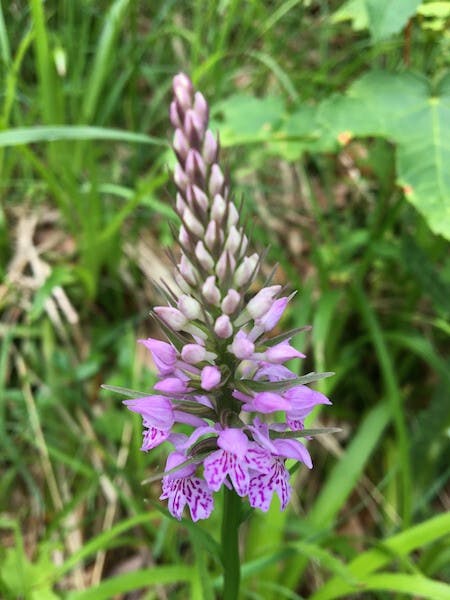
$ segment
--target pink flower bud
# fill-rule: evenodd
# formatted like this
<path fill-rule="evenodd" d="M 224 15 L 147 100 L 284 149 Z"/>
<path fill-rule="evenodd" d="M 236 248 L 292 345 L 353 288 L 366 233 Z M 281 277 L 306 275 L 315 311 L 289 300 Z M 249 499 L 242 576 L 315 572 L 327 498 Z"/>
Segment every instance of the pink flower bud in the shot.
<path fill-rule="evenodd" d="M 225 245 L 225 247 L 230 253 L 235 254 L 241 243 L 241 234 L 237 230 L 234 225 L 230 227 L 227 239 Z M 232 206 L 231 204 L 228 206 Z"/>
<path fill-rule="evenodd" d="M 171 328 L 175 331 L 182 330 L 188 322 L 186 318 L 179 310 L 172 307 L 162 306 L 157 307 L 153 308 L 155 312 L 162 321 Z"/>
<path fill-rule="evenodd" d="M 235 205 L 231 202 L 229 202 L 228 209 L 227 223 L 227 227 L 230 228 L 238 223 L 239 219 L 239 214 Z"/>
<path fill-rule="evenodd" d="M 217 243 L 221 243 L 223 239 L 223 234 L 221 230 L 217 225 L 217 221 L 211 220 L 206 229 L 205 235 L 204 237 L 206 246 L 211 250 Z"/>
<path fill-rule="evenodd" d="M 236 265 L 236 261 L 233 255 L 228 251 L 224 250 L 218 260 L 216 266 L 216 273 L 220 281 L 224 281 L 229 271 L 233 272 Z"/>
<path fill-rule="evenodd" d="M 191 180 L 195 180 L 199 177 L 203 180 L 206 175 L 206 166 L 201 156 L 198 151 L 194 149 L 190 149 L 188 152 L 185 165 L 185 170 L 187 175 Z"/>
<path fill-rule="evenodd" d="M 224 176 L 220 168 L 217 164 L 213 164 L 211 168 L 211 173 L 209 183 L 209 192 L 211 196 L 215 196 L 217 194 L 223 194 L 223 188 L 225 180 Z"/>
<path fill-rule="evenodd" d="M 185 136 L 181 129 L 176 129 L 173 140 L 173 147 L 180 157 L 185 160 L 188 154 L 189 150 L 189 145 Z"/>
<path fill-rule="evenodd" d="M 289 299 L 288 297 L 284 297 L 278 299 L 273 302 L 269 310 L 260 318 L 256 320 L 256 324 L 261 327 L 267 332 L 274 328 L 280 319 L 287 305 Z"/>
<path fill-rule="evenodd" d="M 191 97 L 192 97 L 193 89 L 192 83 L 186 75 L 181 73 L 174 77 L 173 82 L 173 89 L 174 95 L 181 107 L 185 110 L 191 106 L 192 102 Z"/>
<path fill-rule="evenodd" d="M 181 354 L 182 360 L 190 364 L 195 364 L 204 360 L 205 360 L 207 352 L 205 348 L 198 344 L 187 344 L 182 348 Z"/>
<path fill-rule="evenodd" d="M 180 244 L 187 248 L 189 248 L 191 239 L 187 231 L 183 225 L 181 225 L 178 238 Z"/>
<path fill-rule="evenodd" d="M 179 215 L 182 216 L 184 212 L 187 207 L 186 203 L 183 197 L 180 193 L 176 193 L 176 210 Z"/>
<path fill-rule="evenodd" d="M 184 121 L 184 129 L 187 135 L 189 140 L 193 143 L 197 142 L 202 139 L 204 132 L 205 124 L 193 110 L 187 110 Z"/>
<path fill-rule="evenodd" d="M 193 214 L 189 208 L 186 208 L 182 215 L 183 220 L 187 229 L 198 237 L 203 237 L 204 233 L 204 227 L 200 222 Z"/>
<path fill-rule="evenodd" d="M 239 359 L 243 360 L 248 358 L 252 356 L 254 352 L 254 344 L 243 331 L 239 331 L 236 335 L 230 348 L 231 352 Z"/>
<path fill-rule="evenodd" d="M 212 132 L 208 129 L 205 134 L 204 138 L 203 151 L 203 157 L 207 164 L 212 164 L 216 161 L 218 152 L 218 144 L 216 139 Z"/>
<path fill-rule="evenodd" d="M 259 258 L 256 253 L 249 257 L 245 257 L 237 269 L 234 276 L 234 280 L 236 287 L 242 287 L 247 285 L 251 278 L 254 273 L 258 263 Z"/>
<path fill-rule="evenodd" d="M 184 294 L 179 297 L 177 305 L 179 310 L 190 320 L 200 319 L 201 321 L 203 315 L 201 305 L 196 299 L 188 295 Z"/>
<path fill-rule="evenodd" d="M 260 317 L 266 313 L 271 307 L 273 303 L 273 298 L 281 289 L 280 284 L 261 289 L 248 303 L 246 307 L 246 310 L 250 315 L 253 319 Z"/>
<path fill-rule="evenodd" d="M 201 372 L 201 387 L 205 390 L 209 391 L 214 388 L 220 383 L 221 379 L 221 374 L 220 369 L 216 366 L 205 366 Z"/>
<path fill-rule="evenodd" d="M 187 385 L 185 381 L 177 377 L 168 377 L 159 381 L 154 385 L 154 389 L 168 394 L 174 393 L 175 394 L 181 394 L 187 392 Z"/>
<path fill-rule="evenodd" d="M 178 128 L 182 127 L 182 123 L 180 117 L 177 106 L 175 101 L 172 101 L 170 105 L 169 114 L 170 119 L 171 123 L 174 128 Z"/>
<path fill-rule="evenodd" d="M 174 94 L 177 102 L 182 109 L 186 111 L 191 107 L 191 98 L 189 92 L 183 87 L 174 85 Z"/>
<path fill-rule="evenodd" d="M 202 241 L 198 241 L 198 242 L 195 248 L 195 254 L 199 262 L 206 271 L 211 270 L 214 266 L 214 261 L 209 253 L 206 249 Z"/>
<path fill-rule="evenodd" d="M 208 105 L 202 93 L 197 91 L 194 96 L 194 110 L 196 113 L 206 126 L 209 116 L 209 112 Z"/>
<path fill-rule="evenodd" d="M 174 95 L 178 89 L 183 88 L 191 96 L 193 92 L 193 85 L 189 77 L 184 73 L 181 72 L 174 76 L 172 84 Z"/>
<path fill-rule="evenodd" d="M 178 356 L 177 352 L 173 346 L 166 342 L 151 338 L 138 340 L 138 341 L 150 350 L 154 362 L 158 370 L 160 375 L 166 375 L 170 374 L 174 371 Z"/>
<path fill-rule="evenodd" d="M 209 205 L 209 201 L 207 196 L 206 195 L 198 186 L 194 185 L 192 187 L 193 198 L 194 197 L 196 203 L 202 212 L 206 213 L 208 209 Z"/>
<path fill-rule="evenodd" d="M 189 183 L 189 179 L 179 163 L 176 163 L 174 170 L 174 179 L 175 183 L 180 190 L 185 191 Z"/>
<path fill-rule="evenodd" d="M 215 276 L 211 275 L 205 281 L 202 287 L 202 293 L 204 297 L 209 303 L 217 306 L 220 302 L 221 297 L 220 292 L 215 283 Z"/>
<path fill-rule="evenodd" d="M 227 293 L 221 304 L 221 308 L 224 313 L 229 315 L 233 314 L 239 305 L 241 298 L 240 294 L 235 290 L 231 288 Z"/>
<path fill-rule="evenodd" d="M 219 222 L 222 222 L 226 211 L 226 203 L 223 197 L 219 194 L 214 196 L 211 212 L 211 218 Z"/>
<path fill-rule="evenodd" d="M 195 286 L 197 282 L 198 278 L 198 274 L 196 270 L 184 254 L 182 254 L 180 262 L 178 266 L 179 271 L 182 276 L 190 285 Z"/>
<path fill-rule="evenodd" d="M 233 332 L 233 328 L 230 319 L 228 315 L 222 315 L 218 317 L 214 325 L 214 331 L 219 338 L 225 339 L 230 338 Z"/>
<path fill-rule="evenodd" d="M 294 358 L 305 358 L 305 355 L 290 346 L 288 340 L 283 342 L 272 347 L 269 347 L 264 354 L 264 360 L 271 363 L 276 364 L 281 364 L 285 362 Z"/>
<path fill-rule="evenodd" d="M 260 412 L 264 414 L 268 414 L 277 411 L 283 411 L 291 409 L 291 403 L 278 393 L 268 391 L 270 392 L 261 392 L 256 394 L 251 403 L 251 407 L 246 407 L 253 411 Z"/>

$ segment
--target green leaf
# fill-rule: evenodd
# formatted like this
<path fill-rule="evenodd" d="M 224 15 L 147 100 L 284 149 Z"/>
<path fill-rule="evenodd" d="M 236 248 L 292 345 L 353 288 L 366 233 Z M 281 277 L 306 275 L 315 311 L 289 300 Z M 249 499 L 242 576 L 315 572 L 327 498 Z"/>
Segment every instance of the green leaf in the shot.
<path fill-rule="evenodd" d="M 213 130 L 219 128 L 221 144 L 225 147 L 241 144 L 254 143 L 270 139 L 277 128 L 285 107 L 281 98 L 274 96 L 268 96 L 264 98 L 258 98 L 237 93 L 214 107 L 214 114 L 221 114 L 224 122 L 215 122 L 212 126 Z"/>
<path fill-rule="evenodd" d="M 450 18 L 450 2 L 448 1 L 442 1 L 428 2 L 422 5 L 417 9 L 417 13 L 422 16 L 427 17 L 432 17 L 441 19 Z"/>
<path fill-rule="evenodd" d="M 285 390 L 300 385 L 306 385 L 334 375 L 333 372 L 320 373 L 312 372 L 297 378 L 277 382 L 249 380 L 245 379 L 240 380 L 238 387 L 242 386 L 245 390 L 245 388 L 258 392 L 267 391 Z"/>
<path fill-rule="evenodd" d="M 136 591 L 151 585 L 174 584 L 182 582 L 191 582 L 193 577 L 192 568 L 188 566 L 178 565 L 172 566 L 157 566 L 150 569 L 134 571 L 113 577 L 104 581 L 94 588 L 71 593 L 68 597 L 69 600 L 108 600 L 118 594 L 128 592 Z"/>
<path fill-rule="evenodd" d="M 406 197 L 425 218 L 433 232 L 450 239 L 450 152 L 450 74 L 442 80 L 438 89 L 433 93 L 428 82 L 423 78 L 411 73 L 394 73 L 375 71 L 362 77 L 349 90 L 346 95 L 336 96 L 323 102 L 319 109 L 319 119 L 325 129 L 337 140 L 354 136 L 377 136 L 389 139 L 397 144 L 397 183 L 402 186 Z"/>
<path fill-rule="evenodd" d="M 394 34 L 399 33 L 406 25 L 408 21 L 415 13 L 422 0 L 403 0 L 400 2 L 394 2 L 391 0 L 348 0 L 331 16 L 331 22 L 336 23 L 348 20 L 352 21 L 352 27 L 355 31 L 359 31 L 369 29 L 373 41 L 376 42 L 387 38 Z"/>
<path fill-rule="evenodd" d="M 352 574 L 367 585 L 377 585 L 376 589 L 389 589 L 382 586 L 382 582 L 376 580 L 376 576 L 380 578 L 388 574 L 368 577 L 374 572 L 393 561 L 393 555 L 406 556 L 411 552 L 423 546 L 450 534 L 450 512 L 432 518 L 405 531 L 391 537 L 384 541 L 382 547 L 365 552 L 353 560 L 348 566 Z M 339 577 L 333 577 L 317 592 L 309 600 L 329 600 L 345 596 L 358 590 L 354 589 Z M 432 589 L 431 585 L 427 587 L 426 582 L 442 585 L 437 582 L 431 582 L 427 578 L 425 582 L 419 582 L 416 588 L 410 579 L 411 589 L 419 593 L 419 589 Z M 439 593 L 433 598 L 448 598 L 438 594 L 445 589 L 448 595 L 448 586 L 444 588 L 432 588 Z M 424 594 L 423 597 L 431 597 Z M 408 591 L 403 589 L 397 591 Z"/>
<path fill-rule="evenodd" d="M 153 144 L 164 146 L 165 142 L 156 138 L 143 134 L 124 131 L 116 129 L 106 128 L 91 126 L 58 126 L 40 126 L 9 129 L 0 133 L 0 147 L 23 145 L 41 142 L 47 142 L 63 140 L 111 140 L 134 143 Z"/>
<path fill-rule="evenodd" d="M 349 20 L 352 22 L 352 28 L 356 31 L 360 31 L 368 28 L 369 24 L 369 17 L 365 0 L 348 0 L 331 16 L 331 22 L 336 23 Z"/>
<path fill-rule="evenodd" d="M 415 13 L 417 8 L 422 0 L 403 0 L 400 2 L 394 2 L 391 0 L 365 0 L 365 2 L 368 18 L 368 26 L 374 42 L 385 39 L 392 35 L 400 32 L 406 25 L 409 20 Z"/>

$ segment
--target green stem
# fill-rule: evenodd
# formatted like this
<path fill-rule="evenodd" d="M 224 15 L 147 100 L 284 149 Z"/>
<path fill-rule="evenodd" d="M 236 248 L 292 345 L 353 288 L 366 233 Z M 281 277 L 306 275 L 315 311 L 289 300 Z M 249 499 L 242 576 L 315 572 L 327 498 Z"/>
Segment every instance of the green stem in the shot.
<path fill-rule="evenodd" d="M 237 600 L 239 594 L 240 578 L 240 563 L 238 537 L 241 509 L 241 499 L 234 490 L 224 487 L 224 499 L 221 538 L 222 538 L 222 558 L 224 573 L 223 600 Z"/>

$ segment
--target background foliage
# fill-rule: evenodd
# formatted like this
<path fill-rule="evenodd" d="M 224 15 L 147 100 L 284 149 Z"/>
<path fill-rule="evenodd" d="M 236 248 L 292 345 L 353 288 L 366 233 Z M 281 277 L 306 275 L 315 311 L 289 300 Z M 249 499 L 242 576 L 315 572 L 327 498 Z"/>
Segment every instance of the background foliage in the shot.
<path fill-rule="evenodd" d="M 154 371 L 136 346 L 135 338 L 157 334 L 146 315 L 157 299 L 149 281 L 166 273 L 165 249 L 172 246 L 170 223 L 176 223 L 170 200 L 167 106 L 172 75 L 185 69 L 209 99 L 237 197 L 242 197 L 256 248 L 270 246 L 269 263 L 279 262 L 278 279 L 299 290 L 284 326 L 313 325 L 312 333 L 297 342 L 310 356 L 298 369 L 337 372 L 320 387 L 335 400 L 332 408 L 314 416 L 317 423 L 341 426 L 342 434 L 310 444 L 316 469 L 296 472 L 294 503 L 285 514 L 274 503 L 268 515 L 251 514 L 242 531 L 244 598 L 386 598 L 407 595 L 442 600 L 450 596 L 449 440 L 450 414 L 448 344 L 450 304 L 450 74 L 450 1 L 386 0 L 239 2 L 235 0 L 176 2 L 17 0 L 0 3 L 0 161 L 2 206 L 0 216 L 0 459 L 0 594 L 3 598 L 96 600 L 139 590 L 144 598 L 214 598 L 220 582 L 217 516 L 197 528 L 172 521 L 158 501 L 158 484 L 140 484 L 162 465 L 163 452 L 140 453 L 140 423 L 109 393 L 99 392 L 100 383 L 150 389 Z"/>

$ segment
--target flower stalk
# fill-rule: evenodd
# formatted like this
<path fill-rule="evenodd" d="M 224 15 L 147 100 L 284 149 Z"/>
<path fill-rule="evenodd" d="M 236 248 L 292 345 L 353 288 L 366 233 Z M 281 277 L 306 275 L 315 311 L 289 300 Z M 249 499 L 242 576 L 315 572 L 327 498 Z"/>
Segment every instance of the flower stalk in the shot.
<path fill-rule="evenodd" d="M 177 189 L 175 207 L 180 220 L 178 239 L 182 254 L 175 266 L 175 284 L 163 282 L 160 288 L 167 304 L 153 308 L 153 315 L 166 336 L 166 342 L 151 338 L 139 341 L 150 351 L 158 373 L 153 393 L 125 400 L 126 407 L 142 416 L 144 428 L 142 450 L 148 451 L 165 442 L 172 445 L 162 477 L 162 499 L 167 499 L 170 513 L 180 520 L 187 505 L 193 521 L 209 518 L 214 508 L 214 494 L 223 489 L 222 554 L 225 600 L 237 598 L 240 578 L 238 535 L 243 499 L 247 498 L 251 507 L 267 511 L 275 493 L 279 496 L 282 511 L 286 508 L 292 492 L 286 459 L 294 459 L 312 469 L 312 461 L 308 451 L 298 438 L 304 437 L 304 420 L 317 404 L 331 404 L 327 397 L 306 385 L 329 375 L 314 373 L 299 377 L 284 365 L 289 359 L 306 357 L 291 344 L 291 340 L 301 329 L 271 336 L 293 296 L 269 278 L 264 287 L 255 293 L 253 287 L 259 273 L 263 256 L 251 251 L 239 211 L 233 201 L 229 184 L 220 165 L 220 143 L 209 127 L 209 106 L 186 75 L 180 74 L 173 79 L 173 97 L 169 113 L 174 132 L 173 147 L 177 160 L 174 172 L 174 181 Z M 191 427 L 188 434 L 177 433 L 177 422 Z"/>
<path fill-rule="evenodd" d="M 221 536 L 222 558 L 224 583 L 223 586 L 223 600 L 236 600 L 239 594 L 240 582 L 239 530 L 241 519 L 241 499 L 234 490 L 224 486 L 223 497 L 223 510 Z"/>

